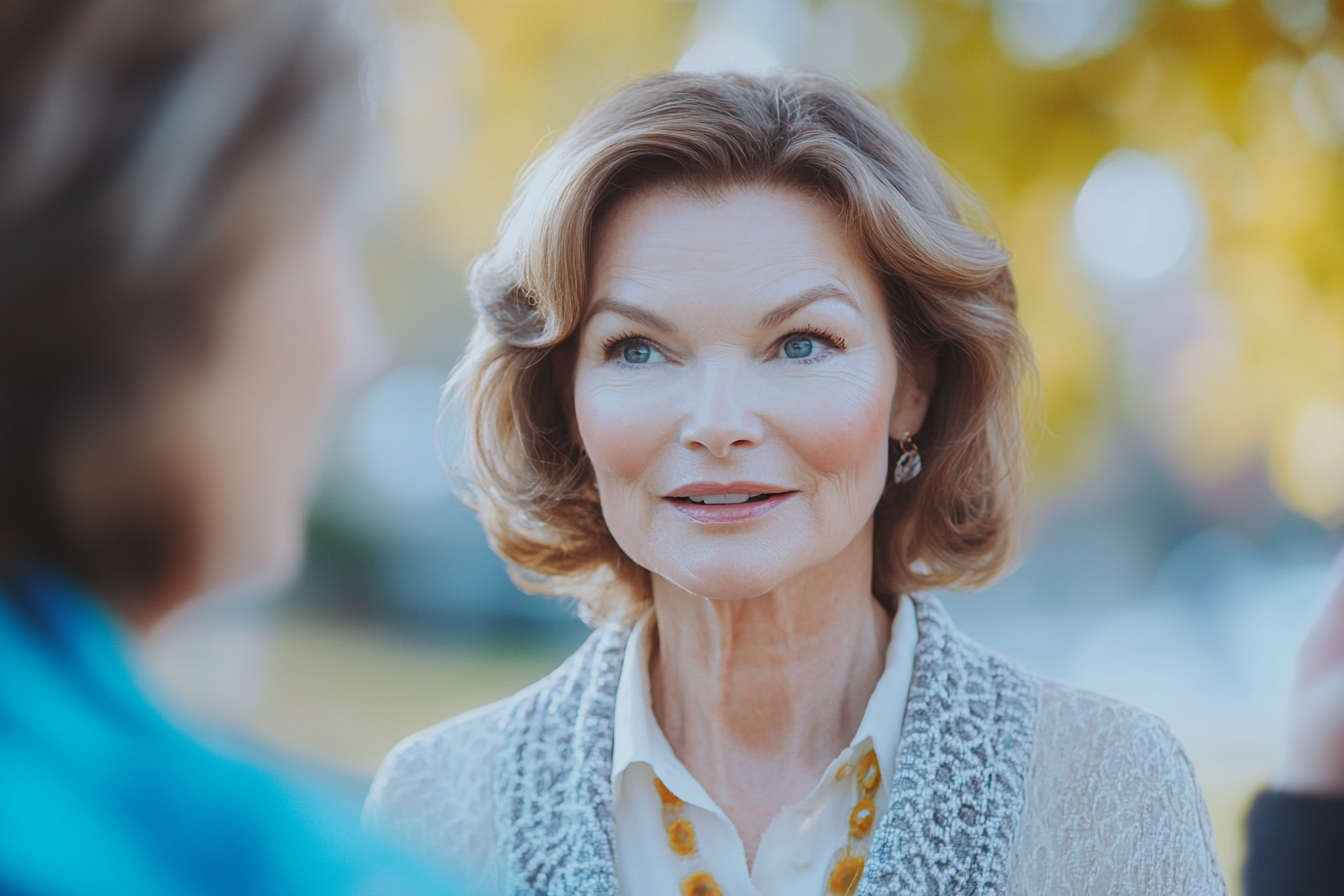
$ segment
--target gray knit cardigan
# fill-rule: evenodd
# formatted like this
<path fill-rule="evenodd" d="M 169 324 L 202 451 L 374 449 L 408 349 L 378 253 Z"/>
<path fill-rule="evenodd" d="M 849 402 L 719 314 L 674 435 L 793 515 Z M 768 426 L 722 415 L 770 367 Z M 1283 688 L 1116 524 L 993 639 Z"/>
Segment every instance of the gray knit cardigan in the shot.
<path fill-rule="evenodd" d="M 875 833 L 857 896 L 936 894 L 1225 894 L 1204 801 L 1184 752 L 1161 721 L 1132 707 L 1025 672 L 957 632 L 936 598 L 914 598 L 919 638 L 888 808 Z M 555 673 L 512 697 L 421 732 L 401 743 L 383 763 L 366 803 L 365 821 L 427 856 L 471 874 L 483 891 L 560 896 L 614 896 L 618 891 L 614 852 L 611 772 L 615 697 L 628 629 L 602 626 Z"/>

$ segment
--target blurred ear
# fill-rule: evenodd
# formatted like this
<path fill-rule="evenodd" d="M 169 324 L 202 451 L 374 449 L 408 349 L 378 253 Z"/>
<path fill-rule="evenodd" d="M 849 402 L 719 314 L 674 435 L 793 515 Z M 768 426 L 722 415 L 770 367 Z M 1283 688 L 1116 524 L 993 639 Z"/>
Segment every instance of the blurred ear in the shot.
<path fill-rule="evenodd" d="M 899 442 L 906 434 L 917 435 L 923 425 L 931 395 L 936 386 L 937 373 L 932 359 L 927 357 L 904 360 L 900 366 L 896 391 L 893 402 L 889 436 Z"/>

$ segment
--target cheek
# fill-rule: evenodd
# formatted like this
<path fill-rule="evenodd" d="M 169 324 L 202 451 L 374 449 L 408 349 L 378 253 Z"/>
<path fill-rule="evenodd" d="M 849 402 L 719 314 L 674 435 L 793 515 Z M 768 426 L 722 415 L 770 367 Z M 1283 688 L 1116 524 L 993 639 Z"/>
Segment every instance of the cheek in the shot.
<path fill-rule="evenodd" d="M 657 411 L 657 402 L 652 402 L 637 389 L 606 384 L 597 376 L 580 371 L 575 380 L 575 416 L 582 442 L 598 476 L 599 487 L 636 483 L 650 470 L 658 455 L 668 445 L 667 423 Z"/>
<path fill-rule="evenodd" d="M 254 432 L 256 478 L 271 494 L 272 502 L 281 500 L 290 505 L 305 484 L 305 466 L 315 449 L 317 430 L 337 361 L 340 327 L 327 298 L 317 293 L 300 302 L 283 303 L 284 314 L 275 316 L 265 337 L 257 340 L 248 372 L 249 381 L 238 388 L 239 414 L 249 416 Z M 268 506 L 266 500 L 257 501 L 260 507 Z"/>
<path fill-rule="evenodd" d="M 277 302 L 276 316 L 271 329 L 269 366 L 293 383 L 282 400 L 289 402 L 291 415 L 307 418 L 324 407 L 334 386 L 348 346 L 355 342 L 354 323 L 348 310 L 343 285 L 337 272 L 324 264 L 305 272 L 306 276 L 293 285 L 293 290 L 285 302 Z"/>
<path fill-rule="evenodd" d="M 819 477 L 841 480 L 854 485 L 882 479 L 887 457 L 892 391 L 885 378 L 877 378 L 876 383 L 852 382 L 839 384 L 836 388 L 809 390 L 801 394 L 795 393 L 783 408 L 784 426 L 792 451 Z"/>
<path fill-rule="evenodd" d="M 217 524 L 220 537 L 229 541 L 238 573 L 287 573 L 299 554 L 307 499 L 320 455 L 319 437 L 338 360 L 342 336 L 339 310 L 323 281 L 295 282 L 289 295 L 274 297 L 249 325 L 239 349 L 226 368 L 212 421 L 219 430 L 209 445 L 214 454 L 221 517 Z"/>
<path fill-rule="evenodd" d="M 654 514 L 657 489 L 668 484 L 659 477 L 660 461 L 676 443 L 676 433 L 663 404 L 636 388 L 601 383 L 599 377 L 589 377 L 579 373 L 575 383 L 575 416 L 580 436 L 595 472 L 604 520 L 614 539 L 637 564 L 650 566 L 655 552 Z"/>

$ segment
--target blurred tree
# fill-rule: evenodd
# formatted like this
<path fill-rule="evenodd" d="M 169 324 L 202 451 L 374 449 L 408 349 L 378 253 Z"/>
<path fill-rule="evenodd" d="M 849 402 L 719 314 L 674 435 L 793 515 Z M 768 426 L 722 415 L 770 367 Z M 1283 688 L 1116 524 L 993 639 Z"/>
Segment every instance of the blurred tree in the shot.
<path fill-rule="evenodd" d="M 1261 463 L 1283 504 L 1329 525 L 1344 519 L 1344 36 L 1339 1 L 1303 0 L 835 0 L 817 4 L 796 0 L 441 0 L 468 62 L 435 75 L 453 80 L 462 106 L 462 146 L 445 156 L 437 182 L 421 186 L 425 215 L 448 257 L 459 267 L 490 241 L 521 165 L 595 98 L 642 74 L 668 68 L 715 27 L 754 39 L 752 65 L 770 51 L 776 63 L 818 66 L 856 83 L 910 126 L 985 201 L 1004 241 L 1015 253 L 1024 320 L 1033 338 L 1043 385 L 1044 412 L 1032 440 L 1036 486 L 1049 490 L 1088 468 L 1118 421 L 1135 421 L 1179 478 L 1201 487 L 1232 482 Z M 1166 275 L 1117 287 L 1080 262 L 1074 214 L 1079 191 L 1120 147 L 1142 152 L 1188 184 L 1193 201 L 1187 263 Z M 399 0 L 402 14 L 412 16 L 435 0 Z"/>

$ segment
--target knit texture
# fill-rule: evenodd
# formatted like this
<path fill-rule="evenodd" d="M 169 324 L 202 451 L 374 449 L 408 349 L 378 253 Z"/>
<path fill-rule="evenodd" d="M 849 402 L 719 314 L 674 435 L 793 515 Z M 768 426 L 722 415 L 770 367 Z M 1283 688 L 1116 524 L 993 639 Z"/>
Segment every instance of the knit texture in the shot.
<path fill-rule="evenodd" d="M 1022 808 L 1036 704 L 1035 686 L 1025 674 L 958 634 L 937 601 L 922 597 L 915 600 L 919 639 L 889 808 L 876 831 L 858 896 L 885 894 L 1000 893 L 1004 888 L 1014 827 Z M 509 892 L 523 894 L 616 894 L 611 776 L 615 694 L 627 630 L 605 626 L 548 679 L 549 683 L 518 701 L 506 723 L 502 754 L 506 759 L 496 773 L 496 827 L 500 834 Z"/>
<path fill-rule="evenodd" d="M 1022 671 L 961 635 L 951 624 L 938 601 L 921 596 L 914 599 L 920 637 L 892 788 L 892 802 L 877 830 L 858 894 L 996 894 L 1005 891 L 1010 845 L 1024 805 L 1026 772 L 1031 758 L 1037 698 L 1035 682 Z"/>
<path fill-rule="evenodd" d="M 1162 720 L 1126 704 L 1025 672 L 959 633 L 935 597 L 914 596 L 919 638 L 888 810 L 879 823 L 857 896 L 1062 896 L 1066 894 L 1226 896 L 1206 808 L 1190 763 Z M 615 697 L 628 630 L 600 627 L 555 673 L 512 697 L 427 729 L 401 743 L 384 761 L 366 803 L 365 821 L 433 860 L 470 872 L 481 891 L 520 896 L 614 896 L 618 891 L 614 852 L 611 775 Z"/>

